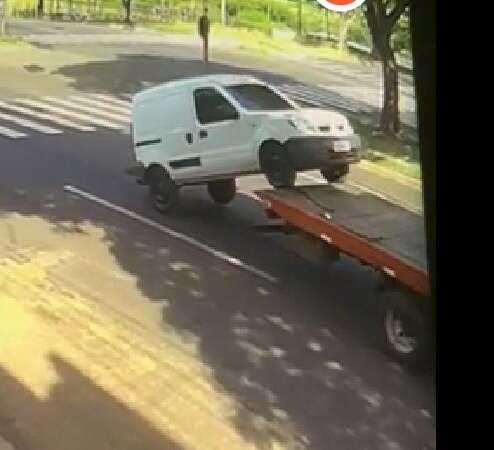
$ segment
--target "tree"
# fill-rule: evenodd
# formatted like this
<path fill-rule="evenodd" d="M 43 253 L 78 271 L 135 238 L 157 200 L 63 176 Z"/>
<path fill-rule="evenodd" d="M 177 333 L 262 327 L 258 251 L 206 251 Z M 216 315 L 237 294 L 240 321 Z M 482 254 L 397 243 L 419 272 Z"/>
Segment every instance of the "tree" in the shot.
<path fill-rule="evenodd" d="M 365 4 L 365 13 L 367 22 L 371 35 L 374 49 L 382 64 L 383 79 L 384 87 L 384 98 L 380 121 L 380 130 L 387 134 L 397 134 L 400 130 L 399 105 L 399 85 L 398 70 L 394 53 L 391 44 L 391 35 L 394 27 L 400 17 L 410 4 L 411 0 L 367 0 Z"/>
<path fill-rule="evenodd" d="M 340 51 L 346 50 L 346 44 L 349 30 L 353 20 L 354 20 L 355 16 L 353 12 L 348 12 L 344 14 L 340 23 L 339 36 L 338 43 L 338 47 Z"/>
<path fill-rule="evenodd" d="M 300 38 L 302 35 L 302 0 L 298 0 L 297 13 L 297 34 Z"/>
<path fill-rule="evenodd" d="M 131 0 L 122 0 L 122 3 L 125 10 L 125 17 L 124 21 L 127 23 L 130 23 L 131 19 L 130 20 L 131 12 Z"/>
<path fill-rule="evenodd" d="M 37 13 L 38 17 L 42 17 L 44 14 L 44 0 L 38 0 L 37 9 Z"/>

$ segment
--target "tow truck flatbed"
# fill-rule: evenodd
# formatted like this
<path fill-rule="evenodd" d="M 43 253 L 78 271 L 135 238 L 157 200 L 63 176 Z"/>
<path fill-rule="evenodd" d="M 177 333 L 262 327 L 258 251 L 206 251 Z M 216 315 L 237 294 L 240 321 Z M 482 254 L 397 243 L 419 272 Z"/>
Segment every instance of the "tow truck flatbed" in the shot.
<path fill-rule="evenodd" d="M 401 281 L 412 289 L 426 295 L 428 291 L 426 253 L 423 221 L 422 217 L 388 201 L 351 186 L 314 185 L 285 189 L 259 191 L 255 193 L 265 202 L 268 209 L 289 224 L 325 241 L 342 251 Z"/>
<path fill-rule="evenodd" d="M 393 285 L 393 294 L 399 292 L 401 296 L 398 301 L 394 295 L 391 308 L 398 308 L 402 314 L 409 313 L 416 322 L 421 322 L 424 317 L 409 311 L 416 298 L 420 299 L 420 314 L 427 313 L 427 308 L 422 307 L 429 302 L 421 300 L 429 298 L 430 289 L 427 272 L 426 246 L 423 217 L 376 195 L 345 184 L 346 185 L 315 185 L 281 189 L 269 189 L 257 191 L 256 195 L 263 202 L 269 217 L 281 219 L 290 229 L 298 230 L 324 242 L 333 250 L 349 255 L 364 264 L 374 267 L 389 284 Z M 388 340 L 393 340 L 392 330 L 386 329 Z M 387 310 L 393 313 L 394 321 L 390 326 L 395 326 L 397 311 Z M 395 342 L 389 342 L 392 349 L 396 351 Z M 406 353 L 402 352 L 401 356 L 406 357 Z"/>

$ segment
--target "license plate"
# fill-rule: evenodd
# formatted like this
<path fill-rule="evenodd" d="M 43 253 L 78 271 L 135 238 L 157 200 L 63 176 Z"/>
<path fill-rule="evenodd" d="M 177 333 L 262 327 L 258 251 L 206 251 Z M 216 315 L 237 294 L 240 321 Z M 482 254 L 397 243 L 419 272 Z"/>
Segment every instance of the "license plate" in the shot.
<path fill-rule="evenodd" d="M 351 149 L 351 145 L 349 141 L 341 140 L 343 141 L 334 141 L 333 144 L 333 150 L 336 152 L 349 152 Z"/>

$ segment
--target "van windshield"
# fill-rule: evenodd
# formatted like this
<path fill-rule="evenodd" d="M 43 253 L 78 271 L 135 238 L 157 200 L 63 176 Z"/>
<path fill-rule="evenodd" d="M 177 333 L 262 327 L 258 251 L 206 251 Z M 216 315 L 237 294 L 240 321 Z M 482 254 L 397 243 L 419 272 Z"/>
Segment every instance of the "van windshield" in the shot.
<path fill-rule="evenodd" d="M 224 87 L 242 106 L 248 110 L 253 110 L 257 111 L 262 110 L 291 110 L 296 108 L 294 106 L 265 85 L 255 84 L 241 84 Z"/>

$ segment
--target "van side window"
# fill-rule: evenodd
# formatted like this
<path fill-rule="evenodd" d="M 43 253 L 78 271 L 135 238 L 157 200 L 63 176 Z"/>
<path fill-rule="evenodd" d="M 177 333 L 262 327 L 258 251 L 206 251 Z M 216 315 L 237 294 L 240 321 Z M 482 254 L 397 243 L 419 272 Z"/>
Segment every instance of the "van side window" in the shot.
<path fill-rule="evenodd" d="M 207 124 L 229 120 L 233 120 L 238 119 L 238 113 L 234 106 L 229 103 L 216 89 L 210 88 L 201 88 L 194 91 L 194 99 L 197 117 L 201 124 Z"/>

